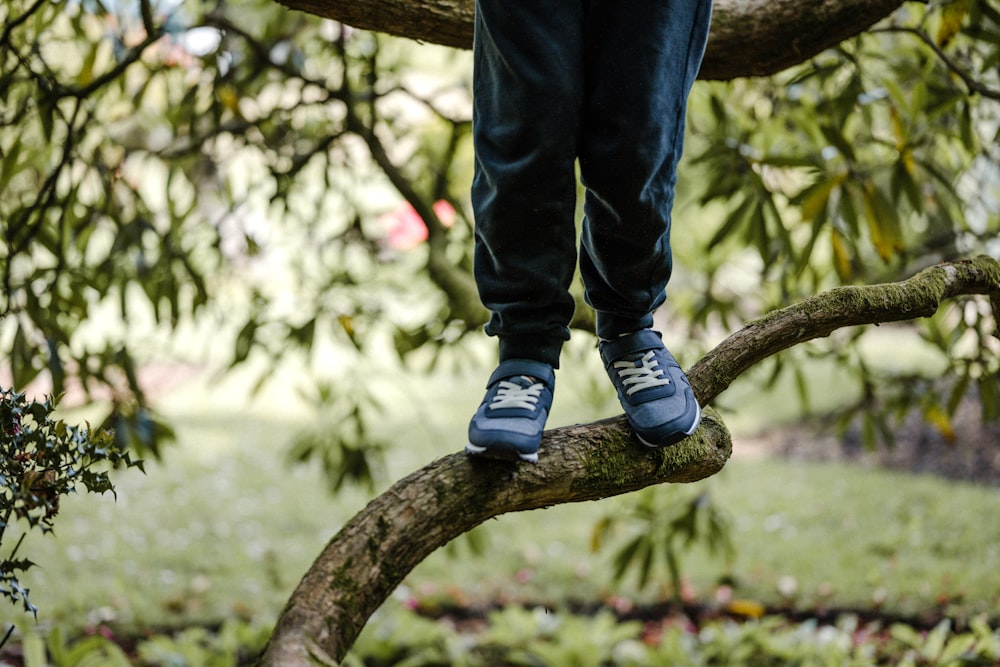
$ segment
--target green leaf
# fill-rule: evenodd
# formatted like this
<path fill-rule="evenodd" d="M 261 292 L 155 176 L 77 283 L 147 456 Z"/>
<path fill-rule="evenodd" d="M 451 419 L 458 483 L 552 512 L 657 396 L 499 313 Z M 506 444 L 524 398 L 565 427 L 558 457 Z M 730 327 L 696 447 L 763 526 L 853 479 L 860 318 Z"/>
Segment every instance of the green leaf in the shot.
<path fill-rule="evenodd" d="M 23 389 L 39 374 L 41 369 L 34 364 L 36 357 L 36 350 L 29 343 L 23 327 L 18 324 L 13 341 L 12 351 L 10 360 L 14 386 L 19 389 Z"/>
<path fill-rule="evenodd" d="M 953 0 L 944 5 L 941 11 L 941 20 L 935 38 L 936 43 L 942 47 L 946 47 L 960 30 L 963 23 L 973 4 L 973 0 Z"/>
<path fill-rule="evenodd" d="M 640 534 L 624 545 L 615 555 L 613 562 L 613 573 L 612 577 L 614 581 L 621 581 L 633 560 L 639 552 L 646 537 L 644 534 Z"/>
<path fill-rule="evenodd" d="M 901 195 L 905 195 L 908 203 L 915 211 L 920 211 L 923 206 L 922 195 L 909 165 L 909 159 L 902 155 L 893 168 L 890 185 L 893 203 L 898 206 L 901 202 Z"/>
<path fill-rule="evenodd" d="M 949 619 L 944 619 L 933 628 L 926 638 L 920 650 L 922 657 L 933 662 L 937 661 L 941 656 L 951 629 L 951 623 Z"/>
<path fill-rule="evenodd" d="M 989 421 L 1000 419 L 1000 376 L 993 374 L 989 374 L 979 380 L 979 387 L 980 399 L 982 403 L 983 417 L 984 421 Z"/>
<path fill-rule="evenodd" d="M 896 253 L 902 250 L 903 245 L 900 220 L 896 209 L 891 204 L 880 189 L 869 183 L 862 188 L 863 195 L 864 209 L 873 246 L 881 259 L 886 262 L 890 261 Z"/>
<path fill-rule="evenodd" d="M 850 142 L 846 138 L 840 128 L 830 124 L 824 124 L 820 126 L 820 130 L 824 138 L 846 158 L 850 162 L 856 162 L 857 160 L 854 150 Z"/>
<path fill-rule="evenodd" d="M 833 175 L 822 179 L 804 189 L 791 202 L 800 206 L 802 219 L 807 221 L 815 219 L 825 212 L 832 193 L 844 180 L 842 175 Z"/>
<path fill-rule="evenodd" d="M 730 213 L 726 218 L 723 224 L 712 237 L 706 248 L 710 250 L 734 233 L 736 229 L 745 224 L 753 210 L 754 204 L 753 198 L 749 196 L 745 196 L 735 210 Z"/>
<path fill-rule="evenodd" d="M 38 119 L 40 123 L 44 139 L 48 142 L 52 142 L 52 137 L 54 130 L 54 115 L 55 111 L 54 104 L 50 98 L 42 98 L 37 105 L 38 113 Z"/>
<path fill-rule="evenodd" d="M 28 630 L 23 633 L 21 641 L 23 655 L 23 659 L 25 667 L 48 667 L 48 663 L 46 653 L 44 640 L 34 631 Z"/>
<path fill-rule="evenodd" d="M 5 190 L 11 179 L 19 168 L 19 159 L 21 154 L 22 144 L 21 137 L 17 136 L 13 142 L 13 144 L 3 157 L 2 162 L 0 162 L 0 191 Z"/>
<path fill-rule="evenodd" d="M 260 324 L 255 319 L 251 319 L 244 324 L 237 336 L 234 348 L 233 360 L 230 366 L 235 366 L 241 363 L 247 359 L 255 341 L 256 333 Z"/>

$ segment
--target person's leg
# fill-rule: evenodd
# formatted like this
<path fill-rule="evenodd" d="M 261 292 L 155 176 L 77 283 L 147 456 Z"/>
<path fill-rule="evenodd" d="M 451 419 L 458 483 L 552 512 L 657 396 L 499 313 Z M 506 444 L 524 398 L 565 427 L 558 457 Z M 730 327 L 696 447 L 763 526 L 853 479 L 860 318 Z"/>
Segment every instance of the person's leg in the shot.
<path fill-rule="evenodd" d="M 701 420 L 701 410 L 684 373 L 652 327 L 654 310 L 663 303 L 672 265 L 669 237 L 676 172 L 682 149 L 687 97 L 698 70 L 706 44 L 711 12 L 711 0 L 593 0 L 586 37 L 588 93 L 580 151 L 581 173 L 587 190 L 580 263 L 588 301 L 596 310 L 601 355 L 627 417 L 640 440 L 650 446 L 667 446 L 694 432 Z"/>
<path fill-rule="evenodd" d="M 569 290 L 576 263 L 575 214 L 576 184 L 574 167 L 583 99 L 582 33 L 584 0 L 477 0 L 474 48 L 474 95 L 473 134 L 476 157 L 472 196 L 475 219 L 475 275 L 481 299 L 492 315 L 485 332 L 498 337 L 500 364 L 488 383 L 485 397 L 469 424 L 468 454 L 511 460 L 535 461 L 552 400 L 554 373 L 575 306 Z"/>
<path fill-rule="evenodd" d="M 583 98 L 582 59 L 583 0 L 477 0 L 474 49 L 474 99 L 473 132 L 476 157 L 472 196 L 475 219 L 475 274 L 482 302 L 492 312 L 486 333 L 499 337 L 500 359 L 521 358 L 536 359 L 557 368 L 575 303 L 568 292 L 576 264 L 575 213 L 576 183 L 574 168 Z"/>
<path fill-rule="evenodd" d="M 588 94 L 580 150 L 581 173 L 587 190 L 580 263 L 588 301 L 597 311 L 598 336 L 607 339 L 651 326 L 653 311 L 663 303 L 672 265 L 669 237 L 677 167 L 682 150 L 687 98 L 698 71 L 706 43 L 711 13 L 711 0 L 594 0 L 589 14 L 585 44 Z"/>

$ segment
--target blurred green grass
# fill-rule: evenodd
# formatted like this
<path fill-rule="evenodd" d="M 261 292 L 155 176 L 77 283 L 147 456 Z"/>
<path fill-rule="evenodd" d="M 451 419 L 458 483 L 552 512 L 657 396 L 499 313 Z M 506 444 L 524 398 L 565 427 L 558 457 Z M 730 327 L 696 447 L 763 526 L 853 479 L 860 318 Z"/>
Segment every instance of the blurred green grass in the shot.
<path fill-rule="evenodd" d="M 216 383 L 201 375 L 174 388 L 159 403 L 177 430 L 178 442 L 161 462 L 150 462 L 147 473 L 117 477 L 117 497 L 82 496 L 67 498 L 54 536 L 30 538 L 24 550 L 38 565 L 23 576 L 40 611 L 39 624 L 74 629 L 108 622 L 138 629 L 173 627 L 237 617 L 268 621 L 276 616 L 304 570 L 341 525 L 366 503 L 371 494 L 355 487 L 331 496 L 317 466 L 289 468 L 284 461 L 291 437 L 316 419 L 292 393 L 296 375 L 279 370 L 260 396 L 246 401 L 246 378 L 238 373 Z M 721 576 L 733 577 L 735 594 L 771 605 L 792 604 L 813 607 L 872 606 L 907 614 L 937 609 L 960 615 L 1000 609 L 1000 492 L 996 489 L 837 464 L 793 463 L 740 456 L 740 437 L 760 426 L 737 418 L 736 455 L 721 474 L 692 486 L 707 489 L 730 517 L 738 555 L 730 565 L 695 550 L 682 558 L 682 570 L 699 596 L 711 597 Z M 646 603 L 664 598 L 663 586 L 638 591 L 629 578 L 617 585 L 610 579 L 612 550 L 591 552 L 591 531 L 598 518 L 629 501 L 626 497 L 500 517 L 475 530 L 476 540 L 461 539 L 421 563 L 394 596 L 394 602 L 438 596 L 469 602 L 524 600 L 556 605 L 565 600 L 592 602 L 619 596 Z M 407 377 L 400 384 L 418 389 L 375 429 L 375 435 L 395 444 L 381 487 L 434 458 L 462 448 L 466 424 L 489 369 L 484 367 Z M 614 400 L 589 361 L 562 369 L 551 426 L 598 418 L 617 412 Z M 789 408 L 788 387 L 769 397 L 733 386 L 743 412 L 772 415 Z M 6 607 L 0 610 L 1 620 L 32 625 L 30 617 Z M 590 350 L 578 345 L 569 351 L 570 359 L 594 358 Z M 836 369 L 818 368 L 818 377 L 836 376 Z"/>

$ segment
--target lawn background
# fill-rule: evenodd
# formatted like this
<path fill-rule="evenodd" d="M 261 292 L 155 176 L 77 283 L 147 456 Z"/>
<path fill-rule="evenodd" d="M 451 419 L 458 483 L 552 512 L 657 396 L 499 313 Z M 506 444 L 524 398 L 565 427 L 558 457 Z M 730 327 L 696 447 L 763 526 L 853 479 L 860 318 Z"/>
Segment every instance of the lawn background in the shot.
<path fill-rule="evenodd" d="M 370 491 L 351 487 L 334 496 L 316 465 L 289 467 L 286 460 L 290 439 L 301 429 L 322 422 L 293 391 L 302 381 L 295 367 L 279 368 L 257 397 L 246 395 L 254 368 L 220 378 L 202 369 L 184 366 L 157 401 L 179 436 L 162 462 L 149 462 L 146 476 L 137 473 L 117 476 L 117 495 L 66 498 L 54 537 L 31 536 L 24 549 L 37 566 L 23 576 L 39 609 L 40 629 L 58 625 L 71 632 L 103 624 L 141 631 L 240 618 L 271 623 L 306 568 L 342 524 L 368 502 Z M 706 490 L 731 519 L 737 552 L 730 564 L 696 549 L 681 560 L 690 595 L 711 602 L 721 577 L 734 584 L 731 594 L 769 605 L 814 608 L 878 608 L 899 614 L 951 614 L 959 618 L 1000 608 L 1000 492 L 993 488 L 834 463 L 798 463 L 764 458 L 750 443 L 768 419 L 793 419 L 802 410 L 791 388 L 780 384 L 771 395 L 753 391 L 763 369 L 735 385 L 722 402 L 734 431 L 735 455 L 721 474 L 681 490 Z M 434 599 L 474 605 L 513 601 L 556 606 L 570 602 L 657 602 L 669 595 L 664 581 L 639 591 L 630 578 L 616 585 L 609 576 L 612 550 L 591 551 L 592 528 L 599 517 L 613 512 L 629 499 L 618 498 L 501 517 L 476 530 L 476 541 L 460 539 L 419 566 L 387 604 L 408 606 Z M 465 426 L 488 370 L 488 354 L 474 353 L 435 372 L 393 377 L 382 395 L 395 406 L 372 434 L 394 444 L 377 490 L 436 457 L 462 449 Z M 580 361 L 560 371 L 552 426 L 599 418 L 617 412 L 584 345 L 574 345 L 567 358 Z M 835 368 L 817 364 L 810 375 L 819 387 L 843 382 Z M 5 607 L 0 618 L 27 627 L 36 626 L 31 617 Z M 80 411 L 67 414 L 69 419 L 88 418 Z"/>

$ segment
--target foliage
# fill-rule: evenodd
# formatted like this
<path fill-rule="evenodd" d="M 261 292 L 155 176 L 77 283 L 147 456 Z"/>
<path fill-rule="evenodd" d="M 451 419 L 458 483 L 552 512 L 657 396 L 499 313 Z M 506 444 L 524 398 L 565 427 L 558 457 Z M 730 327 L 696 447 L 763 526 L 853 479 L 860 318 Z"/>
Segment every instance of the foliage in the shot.
<path fill-rule="evenodd" d="M 82 488 L 88 492 L 101 494 L 114 491 L 107 468 L 142 468 L 142 462 L 132 460 L 129 453 L 121 451 L 115 444 L 111 433 L 70 425 L 51 416 L 56 406 L 51 399 L 40 402 L 6 389 L 0 389 L 0 516 L 0 546 L 6 546 L 3 541 L 18 524 L 24 529 L 9 554 L 0 561 L 0 593 L 12 603 L 21 603 L 26 611 L 37 612 L 28 599 L 28 591 L 19 580 L 20 574 L 33 566 L 31 561 L 18 557 L 18 552 L 29 531 L 35 529 L 47 534 L 52 530 L 62 497 Z"/>
<path fill-rule="evenodd" d="M 863 624 L 856 616 L 846 615 L 829 625 L 810 620 L 796 624 L 776 615 L 749 622 L 722 618 L 695 627 L 684 615 L 642 622 L 618 619 L 606 609 L 591 616 L 514 606 L 489 614 L 485 630 L 466 632 L 402 612 L 373 620 L 374 627 L 364 632 L 344 663 L 353 667 L 395 664 L 418 665 L 571 665 L 578 667 L 603 665 L 692 666 L 701 665 L 812 665 L 863 666 L 883 664 L 928 665 L 993 664 L 1000 656 L 1000 634 L 978 617 L 963 631 L 954 631 L 949 620 L 943 620 L 928 634 L 901 623 L 893 623 L 887 629 L 877 622 Z"/>
<path fill-rule="evenodd" d="M 99 634 L 67 641 L 59 629 L 55 627 L 46 638 L 34 632 L 28 632 L 22 638 L 24 667 L 130 667 L 132 664 L 127 655 L 120 647 L 109 639 Z"/>
<path fill-rule="evenodd" d="M 711 555 L 720 555 L 731 561 L 734 553 L 728 516 L 714 501 L 708 489 L 684 494 L 679 486 L 649 487 L 637 493 L 634 501 L 625 511 L 606 514 L 595 524 L 591 546 L 596 550 L 604 546 L 609 535 L 622 524 L 631 524 L 630 537 L 626 540 L 616 540 L 613 577 L 617 582 L 634 571 L 639 588 L 643 588 L 653 581 L 663 581 L 663 577 L 657 575 L 657 570 L 665 566 L 674 599 L 680 600 L 682 588 L 681 553 L 702 545 Z"/>
<path fill-rule="evenodd" d="M 319 355 L 313 343 L 335 339 L 357 352 L 354 364 L 364 363 L 363 349 L 379 322 L 390 326 L 400 350 L 453 339 L 483 321 L 468 275 L 470 226 L 452 186 L 454 158 L 467 143 L 469 120 L 446 115 L 453 82 L 419 96 L 410 89 L 437 85 L 425 75 L 401 66 L 410 57 L 406 45 L 284 10 L 270 0 L 242 3 L 237 11 L 197 3 L 64 3 L 53 0 L 17 0 L 5 4 L 0 83 L 5 93 L 0 125 L 0 216 L 5 222 L 0 268 L 5 290 L 0 298 L 0 340 L 8 352 L 17 389 L 43 374 L 57 395 L 69 383 L 93 397 L 110 394 L 114 427 L 131 435 L 131 445 L 155 452 L 167 433 L 154 415 L 136 369 L 153 353 L 147 332 L 178 336 L 181 326 L 212 319 L 224 321 L 234 367 L 246 363 L 254 352 L 276 359 L 292 349 Z M 408 253 L 390 243 L 391 215 L 405 198 L 419 215 L 418 226 L 432 220 L 431 253 Z M 462 295 L 451 303 L 430 286 L 433 280 Z M 450 54 L 432 65 L 449 71 Z"/>
<path fill-rule="evenodd" d="M 44 378 L 56 394 L 77 387 L 90 399 L 111 397 L 108 419 L 122 445 L 155 454 L 171 431 L 153 411 L 139 372 L 164 338 L 184 350 L 199 325 L 226 340 L 230 367 L 255 367 L 262 383 L 283 355 L 298 354 L 315 368 L 316 407 L 339 418 L 329 429 L 303 433 L 291 458 L 321 461 L 336 489 L 353 480 L 371 483 L 383 444 L 371 436 L 380 391 L 360 386 L 388 374 L 387 349 L 409 364 L 434 363 L 485 319 L 471 277 L 472 222 L 466 200 L 471 165 L 469 60 L 464 54 L 408 43 L 286 11 L 271 0 L 238 3 L 11 0 L 0 6 L 0 208 L 5 243 L 0 246 L 0 339 L 17 389 Z M 700 84 L 691 101 L 690 149 L 680 184 L 708 224 L 688 227 L 677 256 L 692 267 L 690 285 L 672 290 L 673 321 L 689 322 L 695 342 L 827 286 L 896 278 L 932 261 L 980 252 L 1000 255 L 1000 110 L 1000 13 L 995 0 L 958 0 L 906 6 L 869 32 L 772 79 Z M 836 353 L 861 387 L 869 441 L 893 430 L 889 418 L 915 405 L 945 433 L 962 397 L 974 389 L 988 416 L 1000 415 L 1000 346 L 988 304 L 973 298 L 932 319 L 920 334 L 949 360 L 953 386 L 940 392 L 924 377 L 893 393 L 899 377 L 872 367 L 848 333 L 814 354 Z M 650 573 L 654 543 L 640 538 L 621 567 Z M 676 579 L 678 542 L 666 540 L 662 558 Z M 416 222 L 418 242 L 401 245 L 392 232 Z M 691 504 L 694 527 L 713 516 Z M 645 520 L 658 531 L 667 525 L 650 509 Z M 794 365 L 775 361 L 775 380 Z"/>
<path fill-rule="evenodd" d="M 230 621 L 215 629 L 193 627 L 174 634 L 158 633 L 136 640 L 127 637 L 125 644 L 135 644 L 134 655 L 130 656 L 119 643 L 120 639 L 107 628 L 100 628 L 84 637 L 66 638 L 58 628 L 54 628 L 45 638 L 36 632 L 28 632 L 22 636 L 22 647 L 25 667 L 131 667 L 136 664 L 145 667 L 234 667 L 251 663 L 252 658 L 259 654 L 267 640 L 269 628 L 246 622 Z"/>
<path fill-rule="evenodd" d="M 371 469 L 380 462 L 386 445 L 371 434 L 369 424 L 373 419 L 373 405 L 377 409 L 386 409 L 368 392 L 365 383 L 356 383 L 356 390 L 343 397 L 328 382 L 318 382 L 314 392 L 304 397 L 319 417 L 317 425 L 300 431 L 296 436 L 289 453 L 288 459 L 296 464 L 319 459 L 323 471 L 334 492 L 339 491 L 348 482 L 365 484 L 369 491 L 373 490 L 377 472 Z"/>
<path fill-rule="evenodd" d="M 262 651 L 271 628 L 260 625 L 228 620 L 220 629 L 211 631 L 205 628 L 193 627 L 171 635 L 156 635 L 140 643 L 137 648 L 139 663 L 151 667 L 171 667 L 177 665 L 188 665 L 202 667 L 228 667 L 248 663 Z"/>
<path fill-rule="evenodd" d="M 675 667 L 737 664 L 797 666 L 834 665 L 841 667 L 883 665 L 954 667 L 961 665 L 993 665 L 1000 657 L 1000 634 L 982 617 L 973 618 L 968 627 L 956 630 L 947 618 L 926 632 L 902 623 L 863 622 L 856 616 L 844 615 L 832 623 L 794 622 L 777 615 L 751 621 L 721 618 L 707 620 L 698 627 L 682 614 L 643 621 L 620 619 L 606 609 L 591 615 L 511 606 L 489 614 L 483 627 L 456 628 L 443 620 L 431 620 L 401 609 L 376 617 L 343 663 L 345 667 L 518 665 L 621 666 Z M 25 634 L 22 643 L 25 667 L 141 666 L 146 667 L 234 667 L 250 664 L 266 642 L 266 628 L 253 623 L 229 622 L 218 629 L 192 628 L 176 634 L 158 633 L 135 640 L 131 658 L 118 644 L 119 639 L 106 631 L 68 640 L 57 628 L 44 638 L 36 633 Z"/>
<path fill-rule="evenodd" d="M 16 388 L 44 374 L 58 395 L 69 381 L 92 396 L 110 392 L 114 426 L 135 447 L 155 452 L 169 432 L 152 411 L 136 370 L 150 355 L 148 330 L 179 340 L 183 326 L 206 321 L 228 340 L 232 365 L 299 352 L 318 363 L 329 340 L 337 341 L 347 376 L 359 376 L 390 342 L 402 359 L 428 359 L 414 352 L 452 346 L 485 319 L 471 279 L 471 221 L 466 194 L 471 171 L 469 61 L 466 54 L 350 29 L 258 0 L 232 7 L 194 2 L 62 3 L 55 0 L 15 0 L 5 5 L 0 60 L 0 216 L 4 221 L 0 343 L 9 353 Z M 719 224 L 686 253 L 698 256 L 694 291 L 676 290 L 671 303 L 698 339 L 719 322 L 727 328 L 828 285 L 896 278 L 927 262 L 982 251 L 995 253 L 1000 221 L 998 174 L 1000 12 L 994 0 L 959 0 L 902 7 L 891 19 L 798 67 L 768 79 L 699 85 L 691 102 L 690 150 L 680 183 Z M 954 361 L 956 395 L 975 387 L 989 414 L 1000 413 L 1000 397 L 988 381 L 1000 368 L 988 307 L 975 300 L 937 318 L 924 335 Z M 346 481 L 370 475 L 364 415 L 378 404 L 359 399 L 318 364 L 316 385 L 357 406 L 341 422 L 346 436 L 305 437 L 295 457 L 325 460 L 331 472 L 344 461 Z M 886 383 L 857 361 L 853 367 L 874 398 L 859 407 L 877 413 Z M 946 428 L 956 402 L 953 397 L 921 408 Z M 733 263 L 748 265 L 760 280 L 732 282 Z M 583 307 L 577 325 L 588 327 Z"/>
<path fill-rule="evenodd" d="M 722 222 L 707 241 L 704 293 L 693 305 L 692 321 L 697 331 L 720 321 L 729 328 L 761 311 L 779 307 L 833 285 L 898 280 L 931 263 L 978 252 L 1000 253 L 1000 77 L 995 66 L 1000 59 L 1000 5 L 990 0 L 959 1 L 905 6 L 883 23 L 802 65 L 769 79 L 706 85 L 692 100 L 692 168 L 706 171 L 698 201 L 721 211 Z M 1000 415 L 996 378 L 1000 370 L 996 316 L 986 299 L 961 300 L 920 328 L 921 336 L 949 362 L 950 387 L 944 391 L 908 376 L 883 372 L 865 361 L 856 344 L 861 335 L 843 333 L 818 353 L 838 355 L 862 387 L 863 398 L 844 418 L 863 413 L 869 442 L 892 435 L 892 417 L 915 407 L 946 434 L 961 398 L 973 389 L 989 419 Z M 747 264 L 762 279 L 748 290 L 732 279 L 733 260 Z M 773 377 L 797 369 L 778 360 Z M 799 380 L 800 391 L 807 397 L 809 383 Z"/>

